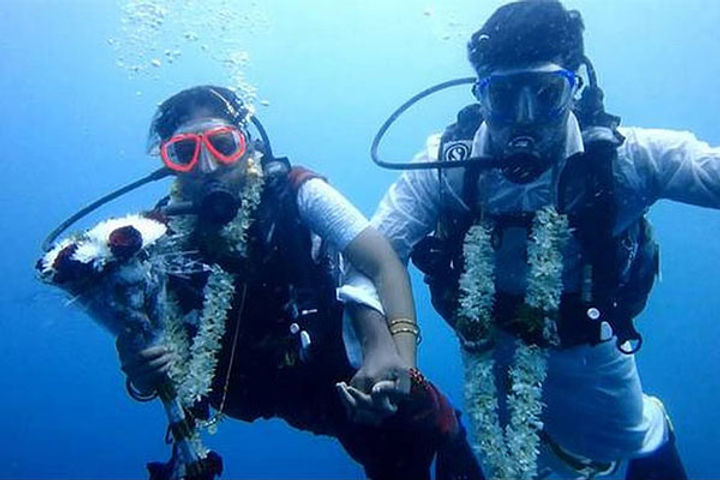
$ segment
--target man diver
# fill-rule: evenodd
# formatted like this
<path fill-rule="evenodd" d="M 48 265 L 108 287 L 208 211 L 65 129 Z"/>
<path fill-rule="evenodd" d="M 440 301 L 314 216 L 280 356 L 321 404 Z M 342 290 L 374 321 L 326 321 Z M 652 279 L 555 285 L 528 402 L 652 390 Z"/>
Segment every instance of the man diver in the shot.
<path fill-rule="evenodd" d="M 557 0 L 528 0 L 509 3 L 497 9 L 468 42 L 468 57 L 477 74 L 473 89 L 478 103 L 465 108 L 444 134 L 430 137 L 427 146 L 386 193 L 370 223 L 384 233 L 404 262 L 410 257 L 423 272 L 431 290 L 433 305 L 458 333 L 465 354 L 483 353 L 489 346 L 475 341 L 479 335 L 460 321 L 459 298 L 472 299 L 462 287 L 468 257 L 467 234 L 475 224 L 486 228 L 489 261 L 475 288 L 476 300 L 493 296 L 489 316 L 499 332 L 491 342 L 499 363 L 508 364 L 501 351 L 518 339 L 549 348 L 540 427 L 533 426 L 540 445 L 538 476 L 553 470 L 558 474 L 586 478 L 615 471 L 620 461 L 627 461 L 626 479 L 687 479 L 676 446 L 672 426 L 660 400 L 643 394 L 633 354 L 642 341 L 632 322 L 644 307 L 657 271 L 657 247 L 644 216 L 648 208 L 661 198 L 720 209 L 720 151 L 687 132 L 618 127 L 619 118 L 605 113 L 592 65 L 584 55 L 582 19 L 578 11 L 569 11 Z M 550 207 L 569 220 L 559 271 L 559 305 L 555 321 L 559 343 L 543 344 L 545 332 L 522 319 L 533 319 L 533 309 L 527 300 L 530 271 L 539 256 L 529 246 L 542 244 L 533 230 L 538 213 Z M 471 159 L 460 168 L 446 168 L 454 161 Z M 359 276 L 349 283 L 359 285 L 363 280 Z M 539 275 L 552 275 L 549 267 Z"/>
<path fill-rule="evenodd" d="M 447 399 L 415 369 L 416 341 L 419 333 L 406 272 L 386 240 L 371 227 L 363 215 L 316 173 L 290 165 L 286 158 L 274 158 L 268 142 L 252 141 L 248 129 L 249 110 L 231 90 L 208 85 L 181 91 L 160 105 L 150 127 L 149 151 L 160 155 L 164 164 L 177 178 L 168 201 L 156 213 L 175 211 L 167 220 L 170 230 L 186 230 L 185 251 L 195 251 L 199 263 L 217 265 L 236 276 L 235 299 L 230 310 L 208 403 L 218 412 L 250 423 L 258 418 L 280 417 L 296 428 L 337 437 L 351 456 L 362 464 L 371 479 L 430 478 L 430 464 L 438 451 L 437 479 L 482 478 L 460 424 Z M 363 354 L 359 370 L 350 364 L 343 345 L 343 305 L 336 299 L 338 256 L 332 252 L 341 252 L 345 261 L 370 277 L 377 288 L 388 322 L 374 309 L 353 305 L 352 292 L 343 294 Z M 175 354 L 160 344 L 140 350 L 121 334 L 116 345 L 131 397 L 151 400 L 158 385 L 166 380 Z M 207 273 L 181 269 L 177 275 L 169 273 L 168 287 L 184 313 L 201 307 Z M 340 397 L 349 405 L 364 404 L 372 414 L 372 425 L 361 424 L 362 413 L 350 419 Z M 252 199 L 252 169 L 262 170 L 263 184 Z M 163 465 L 153 465 L 150 478 L 162 478 Z M 207 417 L 206 406 L 201 404 L 193 414 Z M 228 232 L 242 232 L 230 241 Z"/>

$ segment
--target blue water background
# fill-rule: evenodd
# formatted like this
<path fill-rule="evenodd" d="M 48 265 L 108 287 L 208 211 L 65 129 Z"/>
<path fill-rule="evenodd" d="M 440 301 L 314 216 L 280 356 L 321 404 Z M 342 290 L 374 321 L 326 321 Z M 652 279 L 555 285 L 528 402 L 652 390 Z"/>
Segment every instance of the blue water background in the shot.
<path fill-rule="evenodd" d="M 161 406 L 136 404 L 126 396 L 113 344 L 108 334 L 34 278 L 33 267 L 43 235 L 82 204 L 159 166 L 144 154 L 145 130 L 157 103 L 181 88 L 201 83 L 228 83 L 217 63 L 196 55 L 172 71 L 158 70 L 158 78 L 129 79 L 106 40 L 117 34 L 121 12 L 116 2 L 101 0 L 4 0 L 0 5 L 0 141 L 2 147 L 0 209 L 0 362 L 0 478 L 140 478 L 146 461 L 164 459 L 169 455 L 162 441 L 165 427 Z M 246 76 L 271 103 L 258 112 L 273 138 L 275 151 L 323 173 L 368 215 L 396 174 L 373 167 L 367 151 L 374 132 L 394 106 L 428 84 L 472 73 L 465 60 L 465 37 L 457 31 L 479 25 L 501 2 L 495 0 L 393 1 L 270 0 L 262 3 L 271 27 L 246 36 L 245 48 L 252 58 Z M 720 213 L 661 201 L 650 215 L 662 243 L 663 277 L 639 323 L 647 342 L 638 359 L 645 391 L 659 395 L 671 413 L 687 468 L 692 478 L 720 478 L 718 447 L 720 385 L 719 320 Z M 607 95 L 608 110 L 623 115 L 624 124 L 691 130 L 711 144 L 720 145 L 720 67 L 719 3 L 713 0 L 608 0 L 573 0 L 566 5 L 582 9 L 587 26 L 586 45 Z M 278 420 L 246 425 L 228 420 L 207 443 L 225 455 L 227 478 L 361 478 L 361 469 L 350 461 L 333 440 L 291 430 Z M 413 277 L 425 340 L 420 351 L 421 367 L 460 404 L 461 374 L 455 339 L 430 307 L 420 277 Z M 470 98 L 465 91 L 442 94 L 415 110 L 391 136 L 385 154 L 402 161 L 421 147 L 427 134 L 443 127 Z M 109 206 L 84 225 L 108 216 L 149 207 L 167 186 L 153 186 Z"/>

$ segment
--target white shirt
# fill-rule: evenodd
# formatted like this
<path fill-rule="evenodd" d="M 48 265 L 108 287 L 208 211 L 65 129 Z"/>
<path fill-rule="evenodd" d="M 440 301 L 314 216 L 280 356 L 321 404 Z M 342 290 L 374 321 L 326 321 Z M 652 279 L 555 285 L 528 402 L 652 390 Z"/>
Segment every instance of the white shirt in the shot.
<path fill-rule="evenodd" d="M 369 225 L 367 218 L 343 196 L 326 182 L 319 178 L 312 178 L 301 185 L 297 195 L 297 201 L 300 218 L 311 231 L 332 244 L 341 252 Z"/>
<path fill-rule="evenodd" d="M 630 458 L 653 451 L 668 437 L 662 406 L 642 394 L 634 357 L 621 354 L 610 341 L 595 347 L 585 346 L 551 351 L 547 381 L 544 387 L 544 400 L 547 406 L 543 415 L 546 430 L 559 444 L 573 452 L 598 460 Z M 618 204 L 616 231 L 622 230 L 643 215 L 656 200 L 664 198 L 702 206 L 720 208 L 720 148 L 711 147 L 688 132 L 621 127 L 620 133 L 627 138 L 618 151 L 618 161 L 614 171 Z M 446 169 L 439 178 L 437 170 L 405 171 L 384 196 L 371 223 L 387 237 L 402 260 L 406 262 L 414 245 L 435 228 L 440 208 L 468 210 L 461 197 L 463 169 Z M 495 170 L 481 173 L 478 183 L 478 205 L 491 214 L 512 213 L 537 210 L 551 203 L 554 197 L 553 171 L 548 171 L 535 181 L 525 185 L 511 183 Z M 521 229 L 507 229 L 497 256 L 496 279 L 498 292 L 519 293 L 524 292 L 527 267 L 518 253 L 526 246 L 526 232 Z M 355 274 L 342 289 L 354 291 L 356 300 L 368 299 L 367 305 L 375 304 L 376 293 L 366 278 Z M 577 120 L 572 115 L 569 119 L 565 157 L 584 150 Z M 563 278 L 566 291 L 576 290 L 580 280 L 579 261 L 566 261 Z M 426 148 L 414 158 L 415 162 L 436 161 L 440 136 L 435 134 L 428 139 Z M 473 156 L 486 153 L 488 136 L 486 126 L 482 125 L 473 139 Z M 579 246 L 571 239 L 564 259 L 576 259 Z"/>
<path fill-rule="evenodd" d="M 664 198 L 702 206 L 720 208 L 720 148 L 712 148 L 688 132 L 631 128 L 621 128 L 619 132 L 627 138 L 618 151 L 618 160 L 614 173 L 617 188 L 618 210 L 616 232 L 622 231 L 643 214 L 658 199 Z M 440 206 L 460 211 L 469 210 L 461 198 L 463 169 L 447 169 L 440 180 L 436 170 L 407 171 L 390 188 L 382 200 L 371 223 L 388 237 L 399 256 L 406 262 L 414 245 L 434 229 Z M 506 180 L 498 170 L 491 170 L 480 175 L 478 182 L 478 204 L 491 215 L 536 210 L 551 203 L 554 196 L 551 169 L 528 185 L 518 185 Z M 525 247 L 524 230 L 509 228 L 502 248 L 498 253 L 498 290 L 514 293 L 524 292 L 524 274 L 526 266 L 512 264 Z M 576 119 L 572 116 L 569 121 L 566 157 L 583 150 L 582 141 Z M 580 281 L 579 261 L 566 265 L 563 281 L 567 291 L 576 291 Z M 417 162 L 433 161 L 437 156 L 439 136 L 429 138 L 427 148 L 413 160 Z M 487 153 L 487 131 L 483 124 L 476 134 L 473 144 L 473 156 Z M 579 246 L 574 240 L 569 243 L 565 258 L 576 259 Z M 441 196 L 440 181 L 445 193 Z"/>

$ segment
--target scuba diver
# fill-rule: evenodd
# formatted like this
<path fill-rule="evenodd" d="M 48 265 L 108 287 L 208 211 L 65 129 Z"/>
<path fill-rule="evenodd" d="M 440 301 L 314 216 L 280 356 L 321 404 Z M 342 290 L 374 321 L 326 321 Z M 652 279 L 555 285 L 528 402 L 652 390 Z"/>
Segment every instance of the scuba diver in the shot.
<path fill-rule="evenodd" d="M 208 403 L 219 414 L 250 422 L 260 418 L 280 417 L 293 427 L 338 438 L 349 454 L 364 467 L 368 477 L 376 480 L 405 478 L 430 479 L 430 465 L 437 452 L 436 476 L 441 479 L 478 479 L 483 478 L 456 413 L 446 398 L 416 368 L 417 327 L 407 274 L 387 241 L 371 227 L 365 217 L 319 175 L 274 156 L 264 129 L 232 90 L 213 86 L 199 86 L 179 92 L 160 105 L 150 127 L 149 151 L 160 156 L 166 168 L 176 177 L 171 193 L 150 215 L 167 222 L 168 228 L 183 240 L 183 249 L 194 254 L 199 264 L 218 265 L 236 278 L 232 307 L 226 317 L 226 327 L 209 399 L 194 406 L 193 418 L 209 418 Z M 162 344 L 141 348 L 119 335 L 117 348 L 130 395 L 137 400 L 152 399 L 172 367 L 174 353 Z M 183 265 L 168 273 L 168 288 L 184 314 L 203 306 L 208 272 Z M 345 306 L 337 298 L 341 255 L 343 260 L 370 277 L 380 294 L 379 303 L 370 309 L 355 301 L 352 291 L 341 293 Z M 358 338 L 362 359 L 353 366 L 343 343 L 343 313 L 348 314 L 346 336 Z M 152 478 L 164 478 L 164 464 L 149 465 Z M 248 129 L 252 120 L 264 141 L 252 140 Z"/>
<path fill-rule="evenodd" d="M 542 395 L 504 432 L 495 428 L 494 409 L 481 403 L 496 394 L 468 397 L 466 408 L 482 451 L 483 469 L 492 478 L 531 478 L 554 473 L 583 479 L 611 473 L 626 463 L 626 479 L 687 479 L 678 451 L 672 425 L 661 401 L 643 393 L 634 355 L 643 341 L 632 320 L 643 310 L 658 270 L 658 248 L 644 214 L 658 199 L 665 199 L 720 209 L 720 150 L 683 131 L 619 127 L 620 118 L 605 112 L 593 66 L 584 54 L 582 17 L 556 0 L 528 0 L 509 3 L 497 9 L 467 43 L 469 60 L 477 74 L 472 81 L 476 102 L 459 112 L 456 123 L 428 139 L 427 146 L 410 164 L 395 165 L 405 171 L 387 192 L 370 222 L 389 239 L 402 261 L 413 260 L 429 285 L 433 306 L 458 334 L 466 369 L 466 391 L 486 391 L 498 373 L 491 368 L 483 370 L 482 356 L 511 369 L 530 356 L 539 370 L 524 369 L 533 380 L 525 383 L 519 373 L 497 380 L 497 385 L 519 384 L 497 408 L 506 422 L 513 419 L 522 394 L 535 395 L 542 384 Z M 523 458 L 512 447 L 510 428 L 526 433 L 516 445 L 531 445 Z M 372 148 L 375 159 L 379 138 L 409 102 L 384 125 Z M 373 290 L 366 280 L 356 275 L 348 284 Z M 525 349 L 526 357 L 513 356 L 513 349 Z M 513 467 L 506 458 L 520 458 Z"/>

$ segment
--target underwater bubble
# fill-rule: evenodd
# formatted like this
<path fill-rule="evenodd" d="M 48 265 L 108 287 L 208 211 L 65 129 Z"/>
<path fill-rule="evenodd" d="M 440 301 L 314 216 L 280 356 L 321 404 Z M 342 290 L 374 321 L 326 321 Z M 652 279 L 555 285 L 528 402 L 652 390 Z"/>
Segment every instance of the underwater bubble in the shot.
<path fill-rule="evenodd" d="M 210 71 L 217 67 L 221 68 L 226 80 L 218 82 L 233 88 L 249 105 L 256 100 L 257 88 L 249 82 L 246 76 L 250 60 L 248 45 L 257 42 L 257 33 L 269 27 L 270 23 L 262 9 L 263 3 L 243 0 L 120 0 L 121 4 L 120 32 L 109 43 L 115 52 L 117 66 L 128 72 L 130 77 L 153 81 L 165 82 L 174 86 L 183 80 L 175 68 L 190 62 L 197 68 L 206 68 Z M 186 42 L 183 49 L 178 48 L 178 42 Z M 208 61 L 216 65 L 207 65 Z"/>
<path fill-rule="evenodd" d="M 198 40 L 200 38 L 199 37 L 196 33 L 192 32 L 187 32 L 183 35 L 186 40 L 193 42 Z"/>
<path fill-rule="evenodd" d="M 465 20 L 467 13 L 461 13 L 452 7 L 446 4 L 437 4 L 427 8 L 424 13 L 428 18 L 430 30 L 436 38 L 446 41 L 453 39 L 467 39 L 477 27 L 473 24 L 469 23 Z"/>

